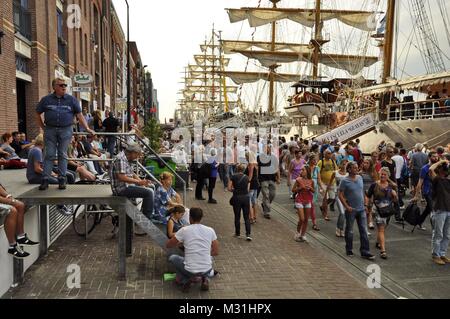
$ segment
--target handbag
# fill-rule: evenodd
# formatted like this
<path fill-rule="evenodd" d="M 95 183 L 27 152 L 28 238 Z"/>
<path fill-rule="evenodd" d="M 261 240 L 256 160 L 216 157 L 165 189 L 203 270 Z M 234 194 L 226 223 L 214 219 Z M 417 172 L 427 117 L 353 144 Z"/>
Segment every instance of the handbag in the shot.
<path fill-rule="evenodd" d="M 235 201 L 235 197 L 234 192 L 231 198 L 230 197 L 229 204 L 232 206 L 234 206 Z M 237 183 L 236 187 L 237 186 L 239 185 L 246 175 L 243 175 Z"/>
<path fill-rule="evenodd" d="M 377 206 L 378 213 L 381 218 L 388 218 L 395 214 L 395 209 L 393 204 L 392 202 L 388 205 L 383 207 L 379 207 Z"/>

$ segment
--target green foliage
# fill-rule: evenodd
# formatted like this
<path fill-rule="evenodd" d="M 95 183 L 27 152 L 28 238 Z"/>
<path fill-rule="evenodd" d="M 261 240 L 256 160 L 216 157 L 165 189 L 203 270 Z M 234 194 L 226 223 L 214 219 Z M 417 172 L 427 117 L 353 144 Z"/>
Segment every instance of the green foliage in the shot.
<path fill-rule="evenodd" d="M 150 143 L 150 147 L 157 152 L 158 152 L 161 147 L 161 143 L 160 140 L 163 136 L 163 132 L 159 123 L 156 119 L 152 117 L 152 118 L 148 119 L 147 124 L 144 128 L 143 132 L 145 136 L 149 139 Z"/>

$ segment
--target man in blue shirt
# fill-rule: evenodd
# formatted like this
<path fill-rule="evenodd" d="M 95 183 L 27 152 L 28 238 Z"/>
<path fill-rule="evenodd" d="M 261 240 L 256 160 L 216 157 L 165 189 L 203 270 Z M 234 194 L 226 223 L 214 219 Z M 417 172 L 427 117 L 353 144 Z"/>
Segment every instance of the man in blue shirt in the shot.
<path fill-rule="evenodd" d="M 44 137 L 45 149 L 43 178 L 42 183 L 39 189 L 44 190 L 48 189 L 49 183 L 49 179 L 51 175 L 54 161 L 58 159 L 59 189 L 66 189 L 67 177 L 66 179 L 67 167 L 67 149 L 72 138 L 74 117 L 75 115 L 79 121 L 88 133 L 95 134 L 89 127 L 81 111 L 80 103 L 72 96 L 66 93 L 67 85 L 64 79 L 57 78 L 52 81 L 52 85 L 54 92 L 43 98 L 37 106 L 36 111 L 38 123 L 40 127 L 44 132 Z M 44 113 L 44 120 L 41 118 Z"/>
<path fill-rule="evenodd" d="M 422 225 L 425 220 L 432 210 L 433 205 L 432 198 L 432 180 L 430 174 L 430 167 L 439 161 L 439 157 L 436 151 L 431 151 L 428 156 L 429 158 L 429 163 L 421 168 L 420 177 L 415 193 L 413 201 L 417 202 L 420 198 L 420 193 L 422 192 L 423 197 L 425 200 L 427 205 L 421 216 L 419 220 L 419 229 L 426 230 Z"/>
<path fill-rule="evenodd" d="M 350 175 L 341 181 L 339 187 L 339 198 L 345 208 L 346 226 L 345 232 L 346 250 L 347 256 L 351 257 L 354 255 L 352 251 L 353 247 L 353 227 L 355 219 L 356 219 L 358 225 L 360 236 L 360 241 L 361 245 L 360 250 L 361 256 L 366 259 L 373 260 L 376 258 L 370 253 L 369 241 L 366 227 L 367 225 L 367 220 L 364 201 L 363 181 L 361 176 L 357 174 L 359 170 L 357 162 L 350 162 L 347 166 L 347 171 Z"/>

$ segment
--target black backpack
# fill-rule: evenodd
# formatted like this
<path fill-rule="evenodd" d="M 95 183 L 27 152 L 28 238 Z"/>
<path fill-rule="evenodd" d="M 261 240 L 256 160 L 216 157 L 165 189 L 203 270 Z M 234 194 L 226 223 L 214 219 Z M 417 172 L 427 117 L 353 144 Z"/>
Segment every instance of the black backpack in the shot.
<path fill-rule="evenodd" d="M 411 202 L 404 212 L 403 215 L 403 219 L 409 224 L 413 226 L 415 226 L 414 227 L 412 231 L 413 233 L 415 229 L 419 224 L 421 215 L 421 211 L 417 204 L 413 202 Z M 403 223 L 403 227 L 404 229 L 404 225 Z"/>

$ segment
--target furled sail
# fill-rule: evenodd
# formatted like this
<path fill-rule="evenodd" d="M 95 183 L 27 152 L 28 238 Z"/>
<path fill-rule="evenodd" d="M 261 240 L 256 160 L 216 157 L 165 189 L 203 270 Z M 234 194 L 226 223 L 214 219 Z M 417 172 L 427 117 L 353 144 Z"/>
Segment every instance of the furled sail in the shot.
<path fill-rule="evenodd" d="M 270 73 L 266 72 L 241 72 L 229 71 L 219 72 L 219 73 L 231 79 L 235 83 L 239 85 L 249 83 L 253 83 L 261 80 L 270 81 Z M 301 76 L 297 74 L 285 74 L 273 73 L 273 78 L 275 82 L 283 82 L 287 83 L 292 82 L 297 82 Z M 229 92 L 228 86 L 227 89 Z"/>
<path fill-rule="evenodd" d="M 199 65 L 203 65 L 207 63 L 205 62 L 220 62 L 220 57 L 212 55 L 195 55 L 194 58 L 196 62 Z M 225 66 L 228 65 L 230 59 L 229 58 L 225 58 L 224 57 L 223 62 Z"/>
<path fill-rule="evenodd" d="M 358 74 L 364 67 L 368 67 L 379 61 L 377 57 L 365 56 L 332 54 L 322 53 L 319 58 L 319 62 L 329 67 L 345 70 L 351 74 Z M 301 54 L 293 52 L 258 51 L 235 50 L 235 53 L 239 53 L 249 58 L 258 60 L 264 67 L 269 67 L 278 63 L 288 63 L 301 61 L 308 62 L 312 62 L 312 54 Z"/>
<path fill-rule="evenodd" d="M 281 20 L 286 19 L 296 22 L 310 28 L 314 26 L 315 22 L 315 9 L 298 9 L 276 8 L 243 8 L 239 9 L 227 9 L 231 23 L 239 22 L 247 19 L 251 27 L 257 27 Z M 364 31 L 374 31 L 376 28 L 376 16 L 374 12 L 346 10 L 325 10 L 321 10 L 321 20 L 324 21 L 336 19 L 348 25 Z"/>
<path fill-rule="evenodd" d="M 247 50 L 253 48 L 251 47 L 256 47 L 263 50 L 267 50 L 267 51 L 271 50 L 272 44 L 271 42 L 251 41 L 237 41 L 223 40 L 222 43 L 223 49 L 225 54 L 233 54 L 237 50 Z M 275 51 L 285 50 L 289 50 L 294 52 L 303 53 L 312 53 L 313 49 L 309 44 L 282 43 L 275 43 Z"/>

